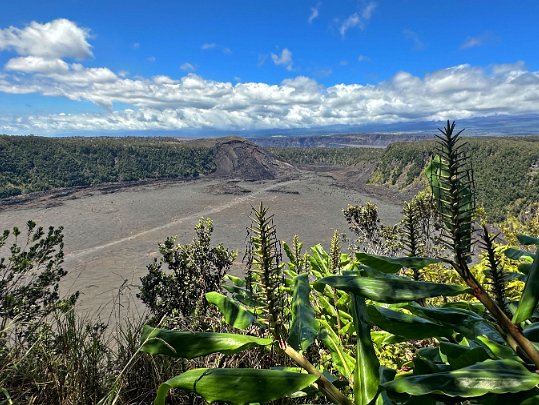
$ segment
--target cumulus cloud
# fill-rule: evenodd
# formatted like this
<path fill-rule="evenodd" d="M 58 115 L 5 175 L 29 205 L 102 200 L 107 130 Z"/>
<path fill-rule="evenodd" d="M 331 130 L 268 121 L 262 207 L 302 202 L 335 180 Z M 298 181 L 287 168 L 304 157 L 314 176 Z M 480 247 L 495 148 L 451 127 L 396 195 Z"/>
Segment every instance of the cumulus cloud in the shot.
<path fill-rule="evenodd" d="M 527 70 L 522 62 L 482 68 L 465 64 L 438 70 L 420 77 L 404 71 L 396 73 L 391 79 L 373 84 L 338 84 L 327 87 L 310 78 L 302 76 L 287 79 L 278 84 L 254 82 L 225 82 L 209 80 L 193 73 L 178 78 L 162 75 L 145 78 L 116 73 L 106 67 L 88 67 L 80 63 L 69 63 L 64 58 L 73 57 L 76 52 L 27 54 L 29 47 L 20 47 L 19 55 L 8 60 L 0 74 L 0 92 L 11 94 L 33 93 L 61 97 L 76 101 L 89 101 L 105 108 L 101 113 L 87 114 L 55 114 L 12 117 L 0 116 L 0 133 L 29 133 L 89 130 L 113 130 L 126 131 L 145 130 L 210 129 L 239 130 L 283 128 L 306 128 L 333 125 L 353 125 L 470 118 L 506 114 L 510 115 L 536 113 L 539 105 L 539 72 Z M 292 52 L 286 48 L 278 54 L 270 54 L 274 63 L 291 70 L 293 65 Z M 13 45 L 6 46 L 4 41 L 2 49 L 16 50 Z M 118 111 L 114 105 L 129 106 Z M 13 28 L 8 29 L 16 33 L 24 31 Z"/>
<path fill-rule="evenodd" d="M 42 24 L 37 22 L 33 22 L 21 29 L 13 26 L 0 30 L 0 51 L 5 50 L 12 50 L 22 56 L 34 56 L 54 59 L 58 58 L 71 57 L 82 59 L 92 56 L 91 47 L 87 40 L 89 35 L 89 30 L 80 27 L 71 21 L 64 19 L 57 19 L 50 22 Z"/>
<path fill-rule="evenodd" d="M 311 24 L 312 24 L 315 19 L 318 18 L 319 14 L 319 11 L 321 3 L 319 2 L 313 7 L 311 7 L 310 12 L 310 14 L 308 18 L 308 23 Z"/>
<path fill-rule="evenodd" d="M 35 56 L 27 56 L 25 57 L 18 57 L 10 59 L 6 64 L 4 68 L 9 71 L 15 71 L 27 73 L 61 73 L 69 71 L 69 65 L 64 61 L 60 59 L 47 59 Z"/>
<path fill-rule="evenodd" d="M 23 77 L 12 71 L 0 75 L 0 91 L 7 93 L 34 93 L 67 97 L 73 100 L 87 100 L 109 108 L 101 113 L 91 114 L 60 114 L 22 117 L 0 124 L 0 130 L 4 132 L 50 132 L 88 130 L 136 130 L 211 129 L 240 130 L 278 128 L 305 128 L 332 125 L 359 125 L 369 123 L 387 123 L 468 118 L 506 114 L 536 113 L 539 102 L 539 72 L 528 71 L 521 62 L 513 65 L 493 66 L 487 69 L 466 65 L 460 65 L 432 72 L 422 77 L 399 71 L 391 79 L 375 84 L 342 84 L 326 87 L 310 78 L 299 76 L 274 85 L 256 82 L 237 83 L 213 81 L 191 73 L 177 80 L 168 76 L 133 79 L 118 76 L 106 68 L 86 68 L 76 64 L 68 66 L 67 72 L 58 73 L 53 70 L 24 73 Z M 114 102 L 129 105 L 129 109 L 113 110 Z"/>
<path fill-rule="evenodd" d="M 376 9 L 377 5 L 375 2 L 369 2 L 363 9 L 359 11 L 352 14 L 342 21 L 339 26 L 339 32 L 343 38 L 344 38 L 349 30 L 356 27 L 363 31 L 366 27 L 367 23 L 371 18 L 375 9 Z"/>
<path fill-rule="evenodd" d="M 271 58 L 275 65 L 281 65 L 285 67 L 288 71 L 291 71 L 293 67 L 292 68 L 293 62 L 293 57 L 292 53 L 288 48 L 284 48 L 281 53 L 279 56 L 279 54 L 271 53 Z"/>

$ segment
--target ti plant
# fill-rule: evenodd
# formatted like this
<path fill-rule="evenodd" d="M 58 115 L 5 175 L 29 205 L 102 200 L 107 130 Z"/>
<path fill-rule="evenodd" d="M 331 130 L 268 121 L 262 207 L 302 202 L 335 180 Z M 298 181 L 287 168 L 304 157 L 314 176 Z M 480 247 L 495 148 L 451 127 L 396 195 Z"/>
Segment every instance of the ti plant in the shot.
<path fill-rule="evenodd" d="M 503 309 L 479 283 L 467 266 L 472 244 L 473 186 L 459 142 L 459 133 L 454 134 L 454 124 L 447 123 L 440 140 L 440 154 L 427 171 L 433 186 L 433 194 L 442 218 L 445 245 L 453 252 L 451 259 L 410 256 L 401 257 L 383 256 L 359 252 L 351 255 L 341 253 L 335 236 L 329 254 L 319 244 L 302 256 L 302 245 L 296 238 L 291 246 L 283 245 L 289 260 L 287 268 L 283 268 L 274 260 L 275 250 L 263 248 L 261 225 L 274 230 L 264 208 L 254 212 L 251 236 L 259 270 L 262 263 L 273 263 L 266 268 L 274 269 L 285 282 L 277 287 L 282 298 L 283 315 L 278 330 L 267 316 L 271 303 L 254 288 L 247 288 L 249 280 L 228 276 L 227 294 L 209 293 L 205 297 L 219 309 L 227 323 L 236 329 L 236 333 L 188 332 L 144 327 L 141 350 L 148 353 L 191 358 L 218 352 L 229 355 L 258 346 L 276 349 L 296 364 L 297 368 L 256 369 L 208 368 L 189 370 L 161 384 L 157 392 L 155 404 L 164 404 L 168 391 L 173 388 L 195 392 L 211 403 L 219 401 L 235 404 L 264 403 L 283 398 L 304 396 L 305 403 L 324 398 L 333 404 L 360 405 L 466 403 L 539 403 L 539 366 L 534 342 L 539 342 L 539 314 L 536 310 L 539 297 L 539 238 L 519 235 L 519 243 L 535 247 L 536 252 L 514 249 L 505 250 L 506 256 L 523 261 L 520 270 L 526 286 L 518 303 L 511 302 Z M 420 340 L 433 343 L 417 350 L 413 359 L 398 370 L 381 366 L 373 347 Z M 434 263 L 447 265 L 442 271 L 457 271 L 466 285 L 427 282 L 399 275 L 403 269 L 419 270 Z M 461 297 L 461 301 L 448 303 L 435 297 Z M 492 237 L 486 236 L 484 241 L 488 253 Z M 264 243 L 275 246 L 272 235 Z M 503 269 L 490 269 L 503 276 Z M 476 297 L 479 302 L 470 301 L 470 295 Z M 313 356 L 314 347 L 319 356 Z"/>

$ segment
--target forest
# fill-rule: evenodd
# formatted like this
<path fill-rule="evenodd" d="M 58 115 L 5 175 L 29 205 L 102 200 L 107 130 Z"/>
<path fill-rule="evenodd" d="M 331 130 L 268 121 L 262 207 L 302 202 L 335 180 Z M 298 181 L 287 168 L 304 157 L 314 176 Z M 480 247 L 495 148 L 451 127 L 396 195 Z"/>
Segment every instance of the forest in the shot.
<path fill-rule="evenodd" d="M 170 138 L 46 138 L 34 136 L 0 136 L 0 198 L 58 188 L 81 187 L 114 182 L 125 182 L 152 179 L 173 178 L 191 178 L 210 173 L 215 170 L 212 147 L 206 142 L 183 142 Z"/>
<path fill-rule="evenodd" d="M 125 182 L 154 179 L 191 178 L 212 173 L 216 169 L 215 154 L 215 140 L 181 141 L 175 138 L 56 138 L 0 136 L 0 198 L 59 188 L 84 187 L 105 183 Z M 483 207 L 492 220 L 499 221 L 509 215 L 527 211 L 530 205 L 539 200 L 539 137 L 494 138 L 466 138 L 466 149 L 473 167 L 478 206 Z M 368 148 L 272 147 L 267 149 L 280 159 L 296 165 L 311 165 L 350 166 L 364 164 L 374 169 L 369 182 L 373 184 L 382 184 L 399 190 L 425 182 L 422 173 L 436 152 L 435 141 L 416 141 L 391 143 L 385 148 Z"/>
<path fill-rule="evenodd" d="M 504 138 L 497 137 L 465 138 L 465 148 L 474 171 L 474 177 L 477 193 L 477 204 L 483 207 L 492 220 L 498 221 L 509 215 L 527 211 L 528 207 L 539 200 L 539 137 L 526 137 Z M 268 149 L 278 156 L 294 164 L 315 165 L 346 165 L 351 166 L 366 162 L 376 165 L 369 183 L 386 185 L 399 189 L 403 189 L 426 181 L 422 173 L 436 153 L 436 141 L 414 141 L 412 142 L 396 142 L 389 145 L 385 149 L 365 148 L 274 148 Z"/>

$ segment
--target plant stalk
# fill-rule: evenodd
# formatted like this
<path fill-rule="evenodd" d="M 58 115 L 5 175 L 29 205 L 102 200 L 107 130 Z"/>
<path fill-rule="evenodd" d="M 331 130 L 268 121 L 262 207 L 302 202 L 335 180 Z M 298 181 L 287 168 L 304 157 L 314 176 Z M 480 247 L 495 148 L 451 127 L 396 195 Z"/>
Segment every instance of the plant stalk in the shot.
<path fill-rule="evenodd" d="M 476 279 L 470 271 L 465 261 L 459 257 L 459 263 L 451 263 L 469 287 L 473 290 L 473 294 L 485 307 L 497 321 L 503 332 L 507 334 L 505 338 L 510 346 L 514 348 L 516 342 L 517 347 L 516 353 L 521 356 L 524 356 L 535 365 L 536 370 L 539 370 L 539 353 L 531 342 L 524 336 L 519 328 L 509 319 L 505 313 L 491 297 L 488 293 Z"/>
<path fill-rule="evenodd" d="M 287 355 L 299 366 L 305 370 L 310 374 L 315 375 L 320 378 L 317 382 L 320 391 L 322 391 L 334 404 L 343 405 L 354 405 L 352 401 L 340 391 L 309 362 L 305 357 L 290 346 L 283 340 L 280 340 L 279 345 L 281 349 Z"/>

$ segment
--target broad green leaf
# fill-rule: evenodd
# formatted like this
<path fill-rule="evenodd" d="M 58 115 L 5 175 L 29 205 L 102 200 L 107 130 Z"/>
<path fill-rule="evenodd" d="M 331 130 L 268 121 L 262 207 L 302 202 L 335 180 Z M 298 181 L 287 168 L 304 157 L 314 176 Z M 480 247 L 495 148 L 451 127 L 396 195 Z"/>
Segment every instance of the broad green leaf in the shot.
<path fill-rule="evenodd" d="M 488 353 L 481 347 L 467 347 L 460 345 L 441 341 L 439 349 L 443 360 L 450 364 L 453 369 L 458 369 L 473 365 L 473 364 L 484 361 L 490 358 Z"/>
<path fill-rule="evenodd" d="M 453 331 L 452 329 L 421 317 L 382 307 L 373 305 L 368 305 L 367 310 L 370 321 L 382 329 L 396 335 L 415 340 L 424 339 L 434 337 L 447 337 L 452 335 Z"/>
<path fill-rule="evenodd" d="M 498 359 L 508 359 L 516 361 L 523 363 L 524 362 L 507 344 L 503 344 L 493 341 L 489 339 L 485 336 L 477 336 L 476 341 L 480 342 L 490 353 L 494 357 Z"/>
<path fill-rule="evenodd" d="M 539 404 L 539 389 L 535 388 L 534 389 L 527 391 L 511 394 L 491 395 L 487 395 L 481 399 L 481 403 L 485 405 L 511 405 L 515 404 L 522 405 L 535 405 Z"/>
<path fill-rule="evenodd" d="M 357 338 L 356 361 L 356 366 L 354 374 L 354 400 L 357 405 L 366 405 L 371 403 L 375 399 L 378 392 L 380 380 L 379 373 L 380 365 L 374 349 L 370 334 L 370 326 L 369 326 L 365 300 L 362 296 L 354 295 L 352 298 L 352 312 Z"/>
<path fill-rule="evenodd" d="M 404 267 L 414 269 L 420 269 L 428 265 L 440 262 L 442 260 L 438 259 L 425 257 L 394 257 L 373 255 L 360 252 L 362 253 L 356 253 L 356 259 L 363 264 L 385 273 L 395 273 Z"/>
<path fill-rule="evenodd" d="M 160 354 L 167 355 L 172 357 L 193 358 L 219 352 L 225 354 L 233 354 L 255 346 L 267 346 L 273 343 L 271 338 L 261 338 L 245 335 L 224 333 L 208 332 L 186 332 L 156 328 L 145 325 L 143 329 L 141 351 L 152 354 Z"/>
<path fill-rule="evenodd" d="M 523 245 L 534 245 L 539 246 L 539 238 L 534 237 L 526 235 L 521 234 L 517 234 L 517 238 L 519 242 Z"/>
<path fill-rule="evenodd" d="M 527 338 L 535 342 L 539 342 L 539 322 L 536 322 L 524 328 L 523 333 Z"/>
<path fill-rule="evenodd" d="M 532 267 L 532 263 L 530 262 L 528 262 L 523 263 L 519 263 L 518 268 L 518 270 L 522 273 L 527 276 L 529 275 Z"/>
<path fill-rule="evenodd" d="M 224 278 L 230 281 L 235 285 L 239 287 L 245 287 L 246 284 L 244 279 L 243 279 L 239 277 L 228 274 L 224 276 Z"/>
<path fill-rule="evenodd" d="M 539 300 L 539 248 L 538 246 L 534 260 L 531 266 L 525 286 L 516 311 L 513 317 L 513 322 L 516 324 L 523 322 L 531 316 Z"/>
<path fill-rule="evenodd" d="M 505 256 L 511 259 L 516 260 L 524 259 L 525 260 L 533 261 L 533 255 L 529 252 L 513 248 L 506 248 L 504 252 Z"/>
<path fill-rule="evenodd" d="M 395 378 L 396 370 L 383 366 L 379 368 L 380 383 L 383 383 L 391 381 Z M 394 403 L 389 397 L 386 390 L 382 390 L 378 396 L 376 400 L 375 405 L 393 405 Z"/>
<path fill-rule="evenodd" d="M 427 346 L 418 350 L 416 353 L 416 357 L 422 358 L 430 361 L 436 363 L 442 363 L 442 361 L 438 347 L 431 347 Z"/>
<path fill-rule="evenodd" d="M 490 340 L 498 342 L 503 344 L 505 341 L 495 327 L 475 312 L 461 308 L 452 307 L 450 306 L 438 308 L 432 307 L 423 307 L 415 303 L 405 306 L 414 314 L 431 319 L 441 324 L 462 334 L 470 339 L 474 339 L 478 336 L 483 335 L 487 336 Z"/>
<path fill-rule="evenodd" d="M 354 275 L 330 276 L 318 280 L 316 284 L 327 284 L 334 288 L 347 291 L 379 302 L 392 303 L 410 301 L 439 296 L 453 296 L 465 293 L 470 289 L 461 286 L 445 284 L 415 281 L 408 278 L 394 276 L 386 277 L 381 273 L 377 278 L 371 277 L 363 277 Z"/>
<path fill-rule="evenodd" d="M 405 337 L 396 335 L 385 331 L 371 331 L 371 339 L 378 348 L 381 348 L 383 345 L 392 344 L 408 341 L 409 339 Z"/>
<path fill-rule="evenodd" d="M 201 396 L 209 403 L 221 401 L 236 405 L 240 405 L 259 402 L 264 403 L 282 398 L 291 395 L 315 382 L 319 378 L 314 375 L 275 370 L 257 369 L 229 369 L 225 368 L 215 369 L 201 368 L 188 371 L 170 379 L 159 386 L 154 405 L 165 405 L 165 401 L 170 389 L 176 388 L 195 393 Z"/>
<path fill-rule="evenodd" d="M 288 343 L 297 350 L 306 350 L 313 342 L 318 333 L 318 325 L 314 316 L 315 314 L 310 302 L 310 286 L 307 272 L 295 277 L 294 282 L 291 311 L 292 318 L 289 333 Z"/>
<path fill-rule="evenodd" d="M 499 394 L 512 393 L 529 390 L 539 384 L 539 375 L 528 370 L 520 363 L 510 360 L 487 360 L 468 367 L 456 370 L 431 374 L 406 376 L 384 384 L 383 385 L 387 390 L 399 393 L 405 393 L 415 396 L 430 394 L 439 394 L 454 397 L 462 397 L 467 398 L 476 397 L 491 393 Z"/>
<path fill-rule="evenodd" d="M 354 358 L 343 348 L 341 340 L 330 325 L 326 321 L 322 320 L 320 321 L 321 329 L 319 337 L 324 346 L 330 351 L 334 367 L 338 370 L 341 375 L 347 379 L 351 379 L 355 366 Z"/>
<path fill-rule="evenodd" d="M 312 273 L 318 278 L 323 277 L 329 274 L 329 270 L 328 266 L 329 260 L 329 256 L 320 243 L 311 248 L 312 253 L 309 257 L 309 261 Z"/>
<path fill-rule="evenodd" d="M 417 375 L 430 374 L 448 371 L 452 369 L 449 365 L 435 362 L 426 358 L 420 357 L 418 356 L 413 359 L 414 368 L 413 371 L 413 375 Z"/>
<path fill-rule="evenodd" d="M 232 299 L 217 292 L 207 292 L 205 295 L 207 301 L 216 306 L 222 314 L 226 322 L 230 325 L 238 329 L 244 329 L 252 325 L 256 320 L 256 316 L 240 304 L 239 302 Z"/>

